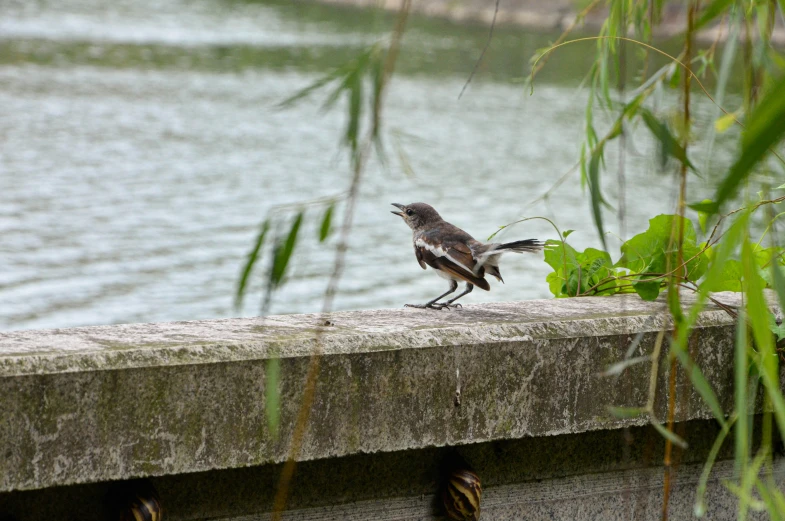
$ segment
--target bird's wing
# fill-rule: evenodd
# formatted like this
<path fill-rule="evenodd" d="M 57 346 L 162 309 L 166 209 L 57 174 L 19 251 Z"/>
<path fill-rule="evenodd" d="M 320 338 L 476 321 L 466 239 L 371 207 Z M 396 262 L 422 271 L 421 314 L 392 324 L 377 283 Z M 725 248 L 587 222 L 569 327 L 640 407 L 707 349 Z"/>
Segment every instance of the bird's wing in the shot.
<path fill-rule="evenodd" d="M 469 266 L 473 266 L 475 264 L 470 251 L 466 246 L 462 244 L 458 245 L 454 244 L 446 249 L 435 246 L 423 238 L 419 238 L 415 243 L 415 247 L 418 251 L 418 259 L 421 258 L 428 265 L 435 269 L 444 271 L 456 278 L 477 286 L 485 290 L 491 289 L 488 283 L 484 278 L 484 270 L 481 266 L 479 271 L 476 275 Z"/>
<path fill-rule="evenodd" d="M 455 241 L 451 241 L 437 245 L 426 236 L 418 238 L 415 242 L 415 247 L 420 249 L 421 255 L 425 256 L 427 252 L 437 258 L 444 257 L 456 265 L 456 268 L 460 269 L 469 274 L 474 275 L 474 270 L 476 262 L 472 256 L 471 251 L 465 244 Z"/>
<path fill-rule="evenodd" d="M 427 269 L 425 261 L 423 260 L 423 256 L 421 250 L 422 249 L 415 244 L 414 247 L 415 254 L 418 262 L 422 269 Z"/>

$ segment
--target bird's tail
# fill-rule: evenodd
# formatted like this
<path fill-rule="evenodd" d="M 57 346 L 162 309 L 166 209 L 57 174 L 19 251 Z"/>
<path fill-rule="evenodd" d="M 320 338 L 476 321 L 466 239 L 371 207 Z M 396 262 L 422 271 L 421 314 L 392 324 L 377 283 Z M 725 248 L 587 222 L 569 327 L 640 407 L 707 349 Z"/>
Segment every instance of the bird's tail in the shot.
<path fill-rule="evenodd" d="M 531 252 L 536 252 L 542 250 L 544 246 L 541 242 L 535 239 L 526 239 L 528 240 L 523 240 L 500 244 L 493 249 L 493 253 L 514 252 L 518 253 Z"/>

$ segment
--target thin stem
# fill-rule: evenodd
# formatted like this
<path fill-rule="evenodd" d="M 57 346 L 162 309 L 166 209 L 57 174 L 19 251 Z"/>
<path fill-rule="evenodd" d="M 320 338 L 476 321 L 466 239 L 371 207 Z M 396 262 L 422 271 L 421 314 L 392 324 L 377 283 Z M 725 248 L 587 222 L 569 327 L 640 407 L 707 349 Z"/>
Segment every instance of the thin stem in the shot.
<path fill-rule="evenodd" d="M 372 118 L 372 125 L 354 164 L 353 176 L 350 187 L 333 271 L 325 293 L 322 313 L 330 312 L 343 271 L 356 202 L 365 166 L 372 150 L 374 139 L 378 132 L 381 120 L 382 99 L 397 59 L 401 41 L 408 17 L 412 0 L 403 0 L 390 46 L 384 65 L 382 78 Z M 303 442 L 314 399 L 321 358 L 321 345 L 319 338 L 322 332 L 320 328 L 310 357 L 303 396 L 293 434 L 288 458 L 284 464 L 278 484 L 273 506 L 271 521 L 279 521 L 285 508 L 296 464 Z"/>
<path fill-rule="evenodd" d="M 494 12 L 489 31 L 489 34 L 485 45 L 474 67 L 462 88 L 458 96 L 459 101 L 475 75 L 490 45 L 492 38 L 495 26 L 499 8 L 500 0 L 496 0 Z"/>
<path fill-rule="evenodd" d="M 682 348 L 678 343 L 680 328 L 684 326 L 674 317 L 670 363 L 668 405 L 668 431 L 674 432 L 676 391 L 677 359 L 673 350 Z M 680 185 L 678 207 L 678 212 L 677 265 L 683 266 L 684 229 L 684 217 L 686 205 L 687 175 L 687 164 L 682 163 L 680 169 Z M 672 457 L 673 445 L 669 437 L 665 444 L 664 466 L 665 470 L 663 490 L 662 521 L 667 521 L 669 513 L 669 503 L 673 470 Z M 684 142 L 683 146 L 686 153 L 689 142 L 690 110 L 690 91 L 692 75 L 688 74 L 684 76 L 683 90 L 684 131 Z M 692 45 L 694 26 L 694 18 L 698 1 L 691 1 L 688 7 L 687 20 L 688 18 L 685 48 L 685 62 L 690 63 L 692 52 Z M 671 297 L 679 303 L 679 288 L 678 279 L 686 277 L 674 274 L 669 287 L 669 291 L 675 293 Z"/>
<path fill-rule="evenodd" d="M 587 14 L 593 10 L 603 0 L 594 0 L 576 16 L 572 23 L 568 26 L 554 43 L 554 46 L 558 46 L 564 42 L 569 34 L 573 31 L 577 24 L 583 20 Z M 530 81 L 533 81 L 534 77 L 545 65 L 548 61 L 548 57 L 545 57 L 535 70 L 533 69 Z M 536 59 L 539 63 L 540 58 Z"/>

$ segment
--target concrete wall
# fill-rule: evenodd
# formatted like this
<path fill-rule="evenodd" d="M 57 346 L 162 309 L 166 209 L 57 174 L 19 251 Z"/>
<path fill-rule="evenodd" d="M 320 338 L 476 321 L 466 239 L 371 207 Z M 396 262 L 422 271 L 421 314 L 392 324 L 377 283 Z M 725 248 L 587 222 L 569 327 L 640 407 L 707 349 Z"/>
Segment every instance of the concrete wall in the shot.
<path fill-rule="evenodd" d="M 650 353 L 658 331 L 667 326 L 664 302 L 645 303 L 635 296 L 483 304 L 453 311 L 403 309 L 334 313 L 325 327 L 323 317 L 303 315 L 161 324 L 146 324 L 0 333 L 0 515 L 11 514 L 19 521 L 42 519 L 100 519 L 100 504 L 110 481 L 151 477 L 171 519 L 266 519 L 281 462 L 285 460 L 310 353 L 317 345 L 323 352 L 311 422 L 301 456 L 288 519 L 432 519 L 440 513 L 436 495 L 446 461 L 461 457 L 479 473 L 484 485 L 483 519 L 659 519 L 662 439 L 642 420 L 611 417 L 606 406 L 643 406 L 647 398 L 650 364 L 638 364 L 616 377 L 598 376 L 613 362 Z M 688 519 L 700 465 L 716 435 L 716 423 L 688 382 L 680 377 L 677 419 L 690 448 L 679 455 L 674 519 Z M 727 410 L 731 410 L 733 322 L 724 311 L 710 306 L 701 316 L 689 348 Z M 268 429 L 265 406 L 266 369 L 280 355 L 281 431 L 277 436 Z M 710 492 L 716 519 L 732 519 L 732 497 L 719 482 L 732 473 L 732 464 L 720 462 Z M 660 360 L 656 414 L 665 418 L 666 356 Z M 734 305 L 736 296 L 722 293 L 717 298 Z M 785 469 L 778 458 L 778 479 L 785 479 Z"/>

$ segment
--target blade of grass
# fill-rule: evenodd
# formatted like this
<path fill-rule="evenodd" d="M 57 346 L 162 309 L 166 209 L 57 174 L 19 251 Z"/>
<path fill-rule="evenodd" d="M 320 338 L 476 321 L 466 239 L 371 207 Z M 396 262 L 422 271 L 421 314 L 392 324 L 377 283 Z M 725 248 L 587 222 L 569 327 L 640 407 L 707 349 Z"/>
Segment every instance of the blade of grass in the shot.
<path fill-rule="evenodd" d="M 248 254 L 247 259 L 242 271 L 241 276 L 236 289 L 235 299 L 234 304 L 237 311 L 241 309 L 243 300 L 247 287 L 249 278 L 255 264 L 259 258 L 259 254 L 265 238 L 269 230 L 270 224 L 269 218 L 262 223 L 262 224 L 253 246 Z"/>
<path fill-rule="evenodd" d="M 270 272 L 270 283 L 273 288 L 279 286 L 282 282 L 292 254 L 295 247 L 299 230 L 304 216 L 303 212 L 299 212 L 292 223 L 290 230 L 284 242 L 276 244 L 274 257 Z"/>
<path fill-rule="evenodd" d="M 714 463 L 723 444 L 731 428 L 737 419 L 734 415 L 724 424 L 722 429 L 715 440 L 709 453 L 701 475 L 696 493 L 696 498 L 694 508 L 694 513 L 696 517 L 700 518 L 704 516 L 706 512 L 705 496 L 709 479 Z"/>
<path fill-rule="evenodd" d="M 736 334 L 734 354 L 734 392 L 736 413 L 738 418 L 735 430 L 735 464 L 737 475 L 745 474 L 749 455 L 749 444 L 748 437 L 749 429 L 748 422 L 749 418 L 747 390 L 748 386 L 747 377 L 748 373 L 747 354 L 747 331 L 745 310 L 741 308 L 739 312 L 736 328 Z"/>
<path fill-rule="evenodd" d="M 331 226 L 332 218 L 334 210 L 334 204 L 330 204 L 326 210 L 321 223 L 319 234 L 319 242 L 324 242 L 328 237 L 331 231 Z"/>
<path fill-rule="evenodd" d="M 267 418 L 268 428 L 273 439 L 277 440 L 279 432 L 280 418 L 280 391 L 279 387 L 280 377 L 280 358 L 275 357 L 267 359 L 265 370 L 265 414 Z"/>
<path fill-rule="evenodd" d="M 677 446 L 683 449 L 687 449 L 688 445 L 686 441 L 676 434 L 668 429 L 657 421 L 656 418 L 652 418 L 651 424 L 665 439 L 670 441 L 672 444 Z"/>

